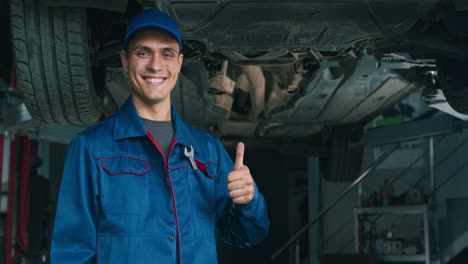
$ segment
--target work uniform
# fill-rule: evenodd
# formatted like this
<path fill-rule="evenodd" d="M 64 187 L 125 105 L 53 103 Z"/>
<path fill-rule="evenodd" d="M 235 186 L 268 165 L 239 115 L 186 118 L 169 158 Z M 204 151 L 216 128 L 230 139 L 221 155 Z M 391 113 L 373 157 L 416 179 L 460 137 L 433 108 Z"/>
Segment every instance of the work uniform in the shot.
<path fill-rule="evenodd" d="M 150 263 L 210 264 L 217 262 L 215 238 L 215 228 L 219 229 L 223 239 L 229 243 L 240 246 L 248 246 L 260 243 L 268 234 L 269 223 L 264 199 L 256 187 L 253 201 L 244 205 L 234 205 L 227 189 L 227 176 L 233 169 L 232 161 L 219 141 L 207 133 L 192 127 L 181 120 L 173 107 L 172 120 L 175 131 L 167 161 L 151 135 L 144 126 L 130 97 L 117 114 L 78 134 L 70 143 L 60 189 L 51 248 L 51 263 L 65 264 L 70 263 L 137 263 L 141 264 Z M 193 149 L 196 168 L 191 163 L 185 152 Z"/>

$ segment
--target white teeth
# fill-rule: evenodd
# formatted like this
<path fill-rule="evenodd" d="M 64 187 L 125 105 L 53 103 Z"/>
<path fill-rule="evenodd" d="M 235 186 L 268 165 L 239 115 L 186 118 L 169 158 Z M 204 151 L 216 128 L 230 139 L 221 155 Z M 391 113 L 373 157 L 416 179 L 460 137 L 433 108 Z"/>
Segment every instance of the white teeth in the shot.
<path fill-rule="evenodd" d="M 165 80 L 162 78 L 156 78 L 149 77 L 145 78 L 146 81 L 150 83 L 161 83 Z"/>

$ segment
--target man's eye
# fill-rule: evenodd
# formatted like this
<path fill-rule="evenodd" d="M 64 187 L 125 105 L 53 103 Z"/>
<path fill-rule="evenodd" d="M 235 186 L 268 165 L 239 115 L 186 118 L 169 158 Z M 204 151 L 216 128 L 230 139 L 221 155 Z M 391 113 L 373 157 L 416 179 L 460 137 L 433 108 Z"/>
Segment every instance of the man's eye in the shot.
<path fill-rule="evenodd" d="M 176 56 L 172 53 L 164 53 L 163 57 L 164 55 L 164 57 L 170 59 L 168 58 L 172 58 Z"/>
<path fill-rule="evenodd" d="M 145 57 L 149 56 L 149 53 L 145 51 L 138 51 L 137 54 L 137 56 L 141 57 Z"/>

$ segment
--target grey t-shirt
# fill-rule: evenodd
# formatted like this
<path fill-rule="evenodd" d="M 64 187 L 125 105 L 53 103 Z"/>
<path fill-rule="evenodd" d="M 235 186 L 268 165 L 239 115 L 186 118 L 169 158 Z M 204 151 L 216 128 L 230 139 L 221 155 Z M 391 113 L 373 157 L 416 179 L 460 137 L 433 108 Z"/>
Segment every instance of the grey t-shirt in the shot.
<path fill-rule="evenodd" d="M 173 126 L 172 121 L 157 121 L 141 118 L 142 121 L 145 127 L 151 134 L 157 143 L 159 147 L 165 156 L 168 157 L 169 152 L 171 143 L 174 136 L 174 130 Z"/>

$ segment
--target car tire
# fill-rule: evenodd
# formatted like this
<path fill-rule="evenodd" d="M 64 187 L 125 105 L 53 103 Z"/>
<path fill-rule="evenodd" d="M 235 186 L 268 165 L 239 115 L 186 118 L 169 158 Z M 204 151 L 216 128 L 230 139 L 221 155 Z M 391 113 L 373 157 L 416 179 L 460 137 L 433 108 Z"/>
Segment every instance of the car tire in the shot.
<path fill-rule="evenodd" d="M 10 0 L 11 29 L 15 59 L 17 69 L 18 87 L 23 97 L 24 102 L 33 119 L 46 123 L 83 125 L 95 122 L 100 117 L 98 98 L 94 89 L 88 47 L 88 41 L 86 15 L 86 9 L 80 8 L 52 8 L 44 6 L 39 0 Z"/>
<path fill-rule="evenodd" d="M 452 108 L 456 111 L 463 114 L 468 114 L 468 70 L 467 72 L 468 61 L 463 61 L 462 59 L 448 58 L 438 59 L 438 81 L 441 88 L 447 101 Z"/>
<path fill-rule="evenodd" d="M 355 180 L 359 175 L 361 171 L 364 150 L 362 146 L 358 144 L 362 136 L 362 126 L 345 125 L 347 126 L 342 126 L 333 128 L 328 143 L 328 155 L 320 160 L 321 164 L 322 176 L 325 180 L 333 182 L 350 181 Z"/>

